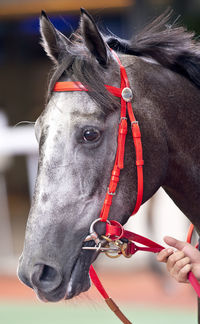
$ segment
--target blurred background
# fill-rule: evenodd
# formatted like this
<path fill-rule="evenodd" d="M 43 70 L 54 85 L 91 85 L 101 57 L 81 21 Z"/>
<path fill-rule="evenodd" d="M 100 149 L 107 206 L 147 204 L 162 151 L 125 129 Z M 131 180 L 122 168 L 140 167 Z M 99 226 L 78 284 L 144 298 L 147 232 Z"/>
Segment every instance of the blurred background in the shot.
<path fill-rule="evenodd" d="M 45 54 L 39 43 L 40 39 L 38 18 L 42 9 L 47 12 L 55 26 L 67 36 L 78 26 L 80 6 L 86 8 L 95 18 L 101 30 L 105 33 L 111 32 L 123 38 L 128 38 L 169 7 L 174 8 L 174 19 L 179 16 L 179 22 L 200 36 L 200 0 L 192 0 L 74 0 L 0 0 L 0 323 L 8 324 L 25 323 L 72 323 L 97 323 L 103 322 L 117 323 L 117 321 L 101 303 L 101 299 L 93 288 L 86 294 L 73 302 L 50 306 L 39 303 L 31 290 L 20 283 L 16 276 L 17 262 L 23 246 L 25 227 L 31 200 L 37 167 L 37 144 L 34 137 L 33 124 L 43 109 L 49 71 L 51 67 L 51 63 Z M 134 323 L 192 323 L 196 323 L 196 298 L 195 294 L 189 285 L 176 284 L 166 273 L 164 268 L 155 262 L 155 255 L 148 255 L 144 253 L 127 260 L 120 259 L 112 260 L 101 256 L 96 263 L 96 267 L 112 297 L 122 304 Z M 157 194 L 147 203 L 135 217 L 129 220 L 127 227 L 139 234 L 145 235 L 163 245 L 162 236 L 169 234 L 184 240 L 187 232 L 188 222 L 163 191 L 159 190 Z M 21 121 L 29 121 L 28 125 L 14 126 Z"/>

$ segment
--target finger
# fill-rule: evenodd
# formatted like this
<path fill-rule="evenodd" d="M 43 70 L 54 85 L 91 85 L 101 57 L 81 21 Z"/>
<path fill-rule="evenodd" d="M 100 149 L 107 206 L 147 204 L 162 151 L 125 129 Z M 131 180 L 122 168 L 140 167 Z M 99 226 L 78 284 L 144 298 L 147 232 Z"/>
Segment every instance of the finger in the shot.
<path fill-rule="evenodd" d="M 176 248 L 179 250 L 182 250 L 186 256 L 190 257 L 191 261 L 191 262 L 195 263 L 194 262 L 200 263 L 200 254 L 198 250 L 190 244 L 186 242 L 184 242 L 177 240 L 174 238 L 167 236 L 163 238 L 165 239 L 164 240 L 167 244 Z"/>
<path fill-rule="evenodd" d="M 157 260 L 160 262 L 167 262 L 168 257 L 174 253 L 173 249 L 169 248 L 170 249 L 164 249 L 160 251 L 157 255 Z"/>
<path fill-rule="evenodd" d="M 193 263 L 192 265 L 192 269 L 191 269 L 193 273 L 197 279 L 198 280 L 200 281 L 200 263 Z"/>
<path fill-rule="evenodd" d="M 185 256 L 183 251 L 179 251 L 179 250 L 175 252 L 170 256 L 169 257 L 167 261 L 167 268 L 170 273 L 171 273 L 171 272 L 174 267 L 176 262 L 184 258 L 184 256 Z"/>
<path fill-rule="evenodd" d="M 175 276 L 178 276 L 182 269 L 183 268 L 188 264 L 190 264 L 190 259 L 189 257 L 185 257 L 181 259 L 176 262 L 174 266 L 171 270 L 171 274 Z"/>
<path fill-rule="evenodd" d="M 181 250 L 187 245 L 189 244 L 186 242 L 181 241 L 169 236 L 165 236 L 164 239 L 165 243 L 179 250 Z"/>
<path fill-rule="evenodd" d="M 185 255 L 190 257 L 192 263 L 200 263 L 200 255 L 199 250 L 189 244 L 187 245 L 183 248 L 183 251 Z"/>
<path fill-rule="evenodd" d="M 191 264 L 187 264 L 182 268 L 181 269 L 178 274 L 177 281 L 178 279 L 178 282 L 184 283 L 188 282 L 188 275 L 192 268 L 192 265 Z"/>

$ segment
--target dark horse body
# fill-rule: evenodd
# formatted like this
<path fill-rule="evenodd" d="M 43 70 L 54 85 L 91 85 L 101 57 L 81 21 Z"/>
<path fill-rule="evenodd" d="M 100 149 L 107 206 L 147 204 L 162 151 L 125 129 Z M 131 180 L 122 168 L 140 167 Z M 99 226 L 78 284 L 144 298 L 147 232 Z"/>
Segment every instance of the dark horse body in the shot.
<path fill-rule="evenodd" d="M 36 135 L 40 144 L 40 155 L 38 173 L 34 197 L 27 226 L 25 243 L 19 266 L 19 276 L 22 281 L 34 289 L 42 300 L 57 301 L 63 298 L 68 299 L 88 289 L 90 285 L 88 275 L 89 267 L 98 254 L 81 250 L 84 240 L 88 233 L 91 222 L 99 217 L 115 157 L 117 142 L 117 132 L 120 113 L 119 102 L 108 93 L 103 84 L 119 86 L 120 78 L 118 65 L 110 52 L 108 45 L 118 52 L 121 62 L 125 66 L 134 95 L 133 102 L 133 109 L 141 129 L 145 164 L 144 169 L 144 191 L 143 202 L 147 201 L 161 185 L 176 204 L 195 226 L 200 234 L 200 142 L 200 45 L 193 40 L 193 35 L 180 28 L 165 27 L 170 15 L 163 15 L 130 42 L 124 41 L 113 37 L 105 38 L 100 34 L 93 20 L 86 12 L 82 11 L 80 31 L 68 39 L 53 27 L 44 13 L 41 19 L 41 31 L 45 50 L 55 63 L 55 70 L 50 83 L 47 107 L 36 123 Z M 137 195 L 137 182 L 134 151 L 130 131 L 126 140 L 125 166 L 121 175 L 117 195 L 114 200 L 109 217 L 124 224 L 134 208 Z M 80 81 L 91 90 L 87 93 L 51 93 L 54 85 L 57 80 Z M 97 232 L 102 233 L 104 229 L 99 227 Z"/>

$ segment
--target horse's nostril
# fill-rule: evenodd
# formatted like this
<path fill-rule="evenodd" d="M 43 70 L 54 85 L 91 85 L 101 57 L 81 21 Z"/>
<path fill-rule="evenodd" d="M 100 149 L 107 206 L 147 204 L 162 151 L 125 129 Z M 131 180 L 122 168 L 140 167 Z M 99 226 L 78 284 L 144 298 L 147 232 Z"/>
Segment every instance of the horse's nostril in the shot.
<path fill-rule="evenodd" d="M 57 271 L 53 268 L 50 266 L 44 265 L 43 268 L 43 270 L 39 279 L 41 281 L 54 281 L 54 279 L 55 279 L 57 275 Z"/>
<path fill-rule="evenodd" d="M 33 271 L 31 277 L 31 282 L 33 286 L 34 287 L 38 288 L 41 291 L 45 292 L 49 292 L 57 288 L 60 284 L 62 280 L 62 278 L 58 270 L 50 266 L 43 264 L 38 264 L 34 266 Z"/>

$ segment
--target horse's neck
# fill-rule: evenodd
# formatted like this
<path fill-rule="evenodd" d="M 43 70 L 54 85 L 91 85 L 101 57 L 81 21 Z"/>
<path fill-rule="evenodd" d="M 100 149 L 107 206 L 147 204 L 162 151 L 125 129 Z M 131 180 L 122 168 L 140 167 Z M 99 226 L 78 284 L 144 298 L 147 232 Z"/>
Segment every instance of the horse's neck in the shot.
<path fill-rule="evenodd" d="M 150 64 L 137 57 L 132 57 L 128 56 L 123 64 L 127 67 L 128 76 L 135 93 L 133 108 L 141 127 L 145 161 L 144 176 L 144 201 L 148 200 L 161 185 L 175 203 L 182 211 L 196 226 L 200 230 L 200 127 L 200 90 L 187 79 L 157 64 Z"/>
<path fill-rule="evenodd" d="M 195 167 L 192 171 L 191 168 L 193 168 L 189 164 L 189 158 L 184 160 L 179 159 L 179 161 L 175 160 L 171 161 L 167 177 L 163 186 L 163 187 L 167 193 L 181 210 L 189 219 L 200 231 L 200 186 L 199 181 L 200 177 L 200 167 Z"/>
<path fill-rule="evenodd" d="M 176 204 L 191 221 L 200 229 L 200 127 L 200 90 L 196 87 L 188 80 L 175 73 L 164 68 L 158 64 L 148 64 L 139 58 L 134 57 L 132 58 L 128 57 L 127 62 L 127 68 L 130 79 L 136 94 L 133 107 L 139 122 L 141 121 L 142 134 L 144 147 L 144 154 L 146 155 L 144 181 L 147 174 L 147 180 L 144 187 L 144 200 L 146 200 L 162 185 L 166 191 Z M 133 61 L 131 65 L 129 61 Z"/>
<path fill-rule="evenodd" d="M 177 97 L 174 104 L 168 108 L 168 117 L 166 114 L 165 116 L 167 128 L 167 138 L 169 153 L 169 163 L 168 170 L 164 185 L 163 187 L 176 204 L 183 212 L 196 226 L 200 230 L 200 139 L 200 91 L 186 80 L 178 78 L 182 84 L 177 86 L 177 91 L 181 91 L 176 93 L 176 88 L 174 92 Z"/>

